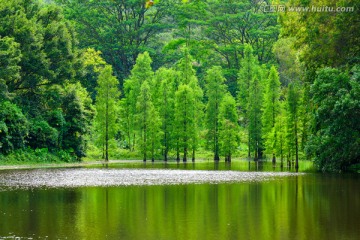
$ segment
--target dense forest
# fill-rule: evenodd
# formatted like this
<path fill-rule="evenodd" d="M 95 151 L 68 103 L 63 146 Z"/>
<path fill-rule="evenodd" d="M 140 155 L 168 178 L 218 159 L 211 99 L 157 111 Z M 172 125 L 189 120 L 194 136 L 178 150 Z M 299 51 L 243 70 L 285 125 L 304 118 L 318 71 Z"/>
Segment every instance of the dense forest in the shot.
<path fill-rule="evenodd" d="M 46 161 L 79 161 L 86 156 L 93 159 L 126 159 L 194 161 L 198 158 L 210 158 L 217 162 L 223 159 L 230 162 L 232 158 L 268 159 L 283 166 L 293 164 L 297 169 L 299 160 L 313 160 L 318 168 L 323 171 L 344 170 L 360 161 L 360 27 L 359 0 L 332 1 L 298 0 L 285 1 L 275 5 L 269 1 L 241 0 L 154 0 L 105 0 L 101 1 L 83 0 L 0 0 L 0 161 L 13 158 L 19 159 L 40 158 Z M 306 6 L 313 10 L 315 6 L 333 6 L 332 11 L 305 11 Z M 302 6 L 302 11 L 298 9 L 291 11 L 291 6 Z M 266 11 L 271 6 L 274 11 Z"/>

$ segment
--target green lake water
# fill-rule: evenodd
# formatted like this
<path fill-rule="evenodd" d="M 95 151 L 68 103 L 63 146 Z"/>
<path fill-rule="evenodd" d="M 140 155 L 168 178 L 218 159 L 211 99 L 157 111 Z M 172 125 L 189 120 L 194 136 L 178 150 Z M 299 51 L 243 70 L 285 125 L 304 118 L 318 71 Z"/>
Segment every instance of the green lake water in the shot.
<path fill-rule="evenodd" d="M 249 179 L 239 181 L 210 183 L 212 182 L 169 184 L 165 182 L 157 183 L 152 174 L 148 181 L 155 181 L 150 185 L 131 185 L 106 186 L 107 179 L 102 179 L 104 186 L 50 186 L 46 184 L 23 186 L 19 182 L 10 186 L 4 186 L 17 175 L 48 174 L 55 177 L 64 176 L 72 169 L 52 170 L 48 169 L 38 170 L 7 170 L 0 171 L 3 187 L 0 186 L 0 239 L 123 239 L 135 240 L 190 239 L 309 239 L 360 239 L 360 174 L 322 174 L 313 172 L 277 176 L 281 171 L 268 163 L 257 166 L 253 163 L 245 163 L 222 164 L 216 165 L 212 163 L 182 164 L 133 164 L 111 165 L 105 174 L 112 173 L 124 178 L 156 169 L 163 169 L 164 173 L 176 174 L 179 169 L 181 176 L 186 176 L 195 169 L 212 173 L 219 172 L 225 176 L 233 172 L 249 175 Z M 257 171 L 268 171 L 276 174 L 272 177 L 258 180 L 258 176 L 251 177 Z M 90 174 L 95 180 L 102 168 L 91 168 Z M 74 181 L 82 182 L 82 178 L 78 177 Z M 131 171 L 124 174 L 123 169 Z M 30 177 L 28 181 L 36 181 Z M 133 173 L 131 169 L 138 169 Z"/>

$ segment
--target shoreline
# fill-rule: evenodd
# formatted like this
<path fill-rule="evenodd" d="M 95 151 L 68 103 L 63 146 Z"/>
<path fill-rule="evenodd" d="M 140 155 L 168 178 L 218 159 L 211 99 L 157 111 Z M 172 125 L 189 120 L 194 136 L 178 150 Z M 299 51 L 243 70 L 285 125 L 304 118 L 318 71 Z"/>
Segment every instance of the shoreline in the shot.
<path fill-rule="evenodd" d="M 106 162 L 102 160 L 93 160 L 91 161 L 85 161 L 79 162 L 65 163 L 67 162 L 61 163 L 31 163 L 17 164 L 1 165 L 0 163 L 0 171 L 2 170 L 6 170 L 27 169 L 32 169 L 51 168 L 60 168 L 75 167 L 94 166 L 106 164 L 123 163 L 132 163 L 130 162 L 138 163 L 143 161 L 141 160 L 110 160 Z"/>
<path fill-rule="evenodd" d="M 116 160 L 109 160 L 107 163 L 103 160 L 91 160 L 79 162 L 74 162 L 66 163 L 68 162 L 45 163 L 36 163 L 38 162 L 31 163 L 19 162 L 19 164 L 10 163 L 8 164 L 0 164 L 0 170 L 6 170 L 29 169 L 35 169 L 56 168 L 64 168 L 79 167 L 94 166 L 98 166 L 106 164 L 111 164 L 132 163 L 144 163 L 148 164 L 157 163 L 155 164 L 161 163 L 165 163 L 163 160 L 156 160 L 153 162 L 150 160 L 143 162 L 143 160 L 136 159 L 132 160 L 128 159 L 118 159 Z M 214 162 L 213 160 L 203 159 L 199 159 L 195 161 L 199 163 L 208 162 Z M 184 164 L 184 162 L 182 161 L 178 162 L 175 160 L 170 160 L 166 162 L 168 164 L 175 164 L 179 163 Z M 247 160 L 239 159 L 235 160 L 234 158 L 233 162 L 244 161 L 249 161 Z M 192 164 L 192 161 L 187 161 L 185 164 Z M 223 160 L 218 163 L 224 162 Z"/>

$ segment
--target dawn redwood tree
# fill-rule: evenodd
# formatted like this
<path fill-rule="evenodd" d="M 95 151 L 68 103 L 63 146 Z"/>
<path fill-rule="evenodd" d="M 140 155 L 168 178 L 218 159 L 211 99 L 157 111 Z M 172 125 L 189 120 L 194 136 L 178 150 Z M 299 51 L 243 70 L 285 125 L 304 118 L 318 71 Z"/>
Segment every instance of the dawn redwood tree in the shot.
<path fill-rule="evenodd" d="M 177 140 L 177 155 L 178 157 L 181 149 L 183 150 L 183 162 L 186 162 L 188 158 L 188 153 L 191 148 L 191 144 L 192 144 L 194 136 L 197 134 L 196 123 L 194 108 L 195 102 L 195 98 L 193 89 L 188 85 L 183 84 L 179 86 L 179 87 L 175 95 L 175 117 L 176 131 L 175 129 Z"/>
<path fill-rule="evenodd" d="M 297 170 L 299 166 L 298 164 L 299 152 L 299 139 L 300 129 L 299 131 L 300 123 L 300 106 L 301 98 L 300 87 L 297 83 L 293 83 L 288 86 L 287 103 L 287 137 L 289 153 L 292 158 L 295 154 L 295 169 Z"/>
<path fill-rule="evenodd" d="M 243 118 L 242 125 L 243 127 L 248 129 L 248 159 L 251 155 L 251 137 L 249 123 L 250 122 L 248 109 L 249 105 L 249 98 L 251 82 L 252 82 L 258 70 L 259 66 L 258 62 L 256 58 L 253 54 L 253 49 L 250 44 L 245 44 L 244 51 L 244 56 L 240 63 L 240 69 L 238 73 L 238 86 L 237 99 L 238 107 L 240 112 L 240 116 Z M 255 90 L 257 89 L 252 89 Z"/>
<path fill-rule="evenodd" d="M 152 101 L 150 87 L 148 81 L 145 80 L 142 84 L 140 90 L 139 95 L 137 99 L 136 109 L 136 113 L 137 125 L 140 132 L 140 139 L 139 143 L 141 151 L 143 155 L 143 161 L 147 161 L 148 154 L 150 151 L 152 160 L 154 161 L 155 149 L 160 148 L 160 124 L 161 124 L 160 120 L 159 115 L 154 106 Z"/>
<path fill-rule="evenodd" d="M 273 129 L 272 130 L 271 135 L 272 133 L 271 138 L 274 139 L 274 144 L 273 146 L 277 155 L 280 156 L 280 166 L 282 169 L 283 165 L 284 157 L 286 153 L 286 134 L 287 130 L 286 119 L 286 111 L 285 106 L 286 102 L 284 101 L 280 101 L 279 104 L 279 113 Z"/>
<path fill-rule="evenodd" d="M 249 95 L 247 109 L 247 113 L 249 124 L 248 122 L 249 144 L 249 149 L 254 152 L 254 159 L 256 162 L 260 156 L 261 158 L 262 144 L 262 125 L 261 121 L 262 117 L 262 109 L 261 109 L 263 97 L 262 74 L 262 70 L 259 66 L 250 82 L 249 91 Z"/>
<path fill-rule="evenodd" d="M 131 151 L 134 151 L 136 139 L 136 124 L 135 120 L 136 110 L 136 104 L 138 95 L 140 91 L 141 86 L 145 80 L 146 81 L 151 82 L 154 75 L 151 66 L 152 61 L 147 51 L 137 56 L 136 63 L 131 71 L 131 74 L 128 79 L 125 80 L 124 85 L 124 93 L 125 97 L 121 101 L 121 110 L 123 118 L 121 122 L 122 128 L 125 134 L 127 141 L 128 146 Z"/>
<path fill-rule="evenodd" d="M 119 83 L 116 77 L 112 76 L 112 70 L 111 66 L 107 65 L 101 72 L 98 78 L 98 85 L 96 88 L 97 94 L 95 103 L 96 113 L 94 125 L 96 133 L 98 137 L 99 143 L 103 146 L 104 156 L 105 161 L 109 161 L 109 140 L 113 138 L 118 130 L 119 106 L 119 102 L 120 92 L 118 88 Z"/>
<path fill-rule="evenodd" d="M 236 106 L 236 101 L 231 94 L 227 93 L 223 98 L 220 104 L 219 113 L 219 145 L 221 146 L 220 151 L 225 157 L 225 162 L 230 162 L 233 154 L 238 146 L 239 139 L 239 135 L 238 116 Z"/>
<path fill-rule="evenodd" d="M 193 103 L 185 107 L 189 109 L 187 114 L 189 115 L 192 120 L 192 127 L 193 131 L 190 132 L 191 136 L 188 140 L 190 141 L 189 147 L 192 152 L 192 161 L 195 161 L 195 153 L 198 145 L 199 137 L 199 126 L 201 126 L 203 121 L 203 91 L 199 84 L 198 79 L 193 68 L 193 61 L 191 56 L 187 48 L 183 52 L 184 55 L 177 65 L 177 68 L 179 72 L 179 83 L 184 85 L 188 85 L 188 86 L 192 91 Z M 179 85 L 178 90 L 181 89 Z"/>
<path fill-rule="evenodd" d="M 275 165 L 276 161 L 276 150 L 277 130 L 275 126 L 279 112 L 280 85 L 278 73 L 276 68 L 272 65 L 266 84 L 265 89 L 263 107 L 262 124 L 262 128 L 263 135 L 265 142 L 265 148 L 267 152 L 272 154 L 272 161 Z"/>
<path fill-rule="evenodd" d="M 158 86 L 158 90 L 155 95 L 154 100 L 155 106 L 158 110 L 161 122 L 162 137 L 161 144 L 162 142 L 164 162 L 168 160 L 168 154 L 169 150 L 173 147 L 175 139 L 174 128 L 174 114 L 175 88 L 176 90 L 175 80 L 177 73 L 173 69 L 160 68 L 155 74 L 155 79 L 160 79 L 155 82 L 159 82 Z"/>
<path fill-rule="evenodd" d="M 206 86 L 205 84 L 206 91 L 205 95 L 208 101 L 206 107 L 206 116 L 207 138 L 207 143 L 210 147 L 214 154 L 214 161 L 220 161 L 219 152 L 219 122 L 220 104 L 224 95 L 226 91 L 225 79 L 223 76 L 221 67 L 215 66 L 207 71 L 206 82 Z"/>

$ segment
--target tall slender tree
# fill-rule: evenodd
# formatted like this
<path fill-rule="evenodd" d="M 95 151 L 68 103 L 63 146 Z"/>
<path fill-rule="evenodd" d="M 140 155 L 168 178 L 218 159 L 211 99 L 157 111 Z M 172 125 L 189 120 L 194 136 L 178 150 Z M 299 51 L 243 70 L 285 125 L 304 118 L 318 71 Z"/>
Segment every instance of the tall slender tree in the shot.
<path fill-rule="evenodd" d="M 243 56 L 245 57 L 240 61 L 240 69 L 238 73 L 238 87 L 237 100 L 243 127 L 248 128 L 248 159 L 251 155 L 251 139 L 249 123 L 249 111 L 248 113 L 249 99 L 250 87 L 259 66 L 258 62 L 256 58 L 253 54 L 253 50 L 250 44 L 245 44 Z"/>
<path fill-rule="evenodd" d="M 276 150 L 277 130 L 275 126 L 279 112 L 280 85 L 279 77 L 276 68 L 272 65 L 266 84 L 265 89 L 263 106 L 262 125 L 262 130 L 265 142 L 265 148 L 267 152 L 272 154 L 272 161 L 275 165 L 276 161 Z"/>
<path fill-rule="evenodd" d="M 249 136 L 249 149 L 254 152 L 254 159 L 256 162 L 260 156 L 261 158 L 262 146 L 262 125 L 261 121 L 262 117 L 262 109 L 261 109 L 263 97 L 262 78 L 262 68 L 258 67 L 250 83 L 249 92 L 249 100 L 247 108 L 247 112 L 249 124 L 248 128 Z"/>
<path fill-rule="evenodd" d="M 120 92 L 118 88 L 119 83 L 116 77 L 112 76 L 112 70 L 111 66 L 107 65 L 101 72 L 98 79 L 98 85 L 96 89 L 97 93 L 95 104 L 96 114 L 94 126 L 100 143 L 103 147 L 105 161 L 109 161 L 109 140 L 114 137 L 118 129 L 118 125 L 117 123 L 119 115 L 119 102 Z"/>
<path fill-rule="evenodd" d="M 143 155 L 143 161 L 147 161 L 148 153 L 150 151 L 152 160 L 154 160 L 154 156 L 156 147 L 159 147 L 160 121 L 158 113 L 154 107 L 152 100 L 151 95 L 150 87 L 146 79 L 141 86 L 139 95 L 137 99 L 136 109 L 137 111 L 136 117 L 137 121 L 137 125 L 140 132 L 140 148 Z"/>
<path fill-rule="evenodd" d="M 222 74 L 222 70 L 221 67 L 215 66 L 207 71 L 206 82 L 205 89 L 206 87 L 206 97 L 208 101 L 206 107 L 206 126 L 208 131 L 207 134 L 207 142 L 214 154 L 214 161 L 220 161 L 219 152 L 219 122 L 220 104 L 225 93 L 226 89 L 225 83 L 225 79 Z"/>
<path fill-rule="evenodd" d="M 129 78 L 125 80 L 124 87 L 124 93 L 125 97 L 121 101 L 121 107 L 122 115 L 124 118 L 122 122 L 122 128 L 125 133 L 127 139 L 127 143 L 130 150 L 134 151 L 136 139 L 136 128 L 135 124 L 136 104 L 137 99 L 142 83 L 146 80 L 151 82 L 154 74 L 152 70 L 151 65 L 152 61 L 147 51 L 142 54 L 139 54 L 136 63 L 131 71 L 131 74 Z"/>
<path fill-rule="evenodd" d="M 184 55 L 182 59 L 179 62 L 177 66 L 179 71 L 179 81 L 181 84 L 188 85 L 191 90 L 192 88 L 193 103 L 186 108 L 190 108 L 188 114 L 192 120 L 191 122 L 193 131 L 191 131 L 192 136 L 189 140 L 191 144 L 189 146 L 192 152 L 192 161 L 195 161 L 195 154 L 198 144 L 199 135 L 198 130 L 200 125 L 202 125 L 203 113 L 203 102 L 202 104 L 203 96 L 203 91 L 199 85 L 198 79 L 196 76 L 195 71 L 192 66 L 193 64 L 193 60 L 187 48 L 185 48 L 183 53 Z"/>
<path fill-rule="evenodd" d="M 277 139 L 275 139 L 276 144 L 274 146 L 277 155 L 280 156 L 280 167 L 283 168 L 284 155 L 286 154 L 286 134 L 287 130 L 286 119 L 286 111 L 285 106 L 286 102 L 284 101 L 280 101 L 279 104 L 279 113 L 277 119 L 275 123 L 275 126 L 272 131 L 272 137 Z M 275 134 L 276 131 L 276 136 Z"/>
<path fill-rule="evenodd" d="M 236 106 L 236 101 L 228 92 L 223 98 L 220 105 L 219 112 L 219 143 L 221 147 L 220 152 L 224 154 L 226 162 L 230 162 L 233 154 L 238 146 L 239 138 L 239 133 L 238 118 Z"/>
<path fill-rule="evenodd" d="M 155 79 L 160 79 L 155 82 L 159 82 L 159 88 L 154 97 L 155 106 L 158 110 L 160 116 L 162 133 L 163 134 L 161 142 L 163 147 L 163 151 L 164 161 L 168 161 L 168 154 L 174 143 L 174 119 L 173 121 L 174 113 L 174 107 L 175 87 L 175 82 L 176 72 L 171 69 L 160 68 L 155 75 Z"/>
<path fill-rule="evenodd" d="M 195 98 L 193 89 L 189 85 L 181 84 L 175 95 L 175 118 L 177 141 L 178 141 L 177 145 L 177 154 L 178 156 L 181 148 L 183 149 L 183 162 L 186 162 L 188 158 L 188 153 L 191 148 L 194 138 L 197 133 L 196 124 L 196 120 L 194 117 L 196 113 L 194 112 Z"/>
<path fill-rule="evenodd" d="M 300 114 L 301 91 L 300 87 L 295 83 L 289 84 L 287 99 L 287 134 L 289 153 L 292 158 L 295 154 L 295 169 L 297 170 L 299 167 L 298 163 L 299 157 L 299 136 L 300 132 L 299 128 L 300 124 L 300 117 L 299 112 Z"/>

